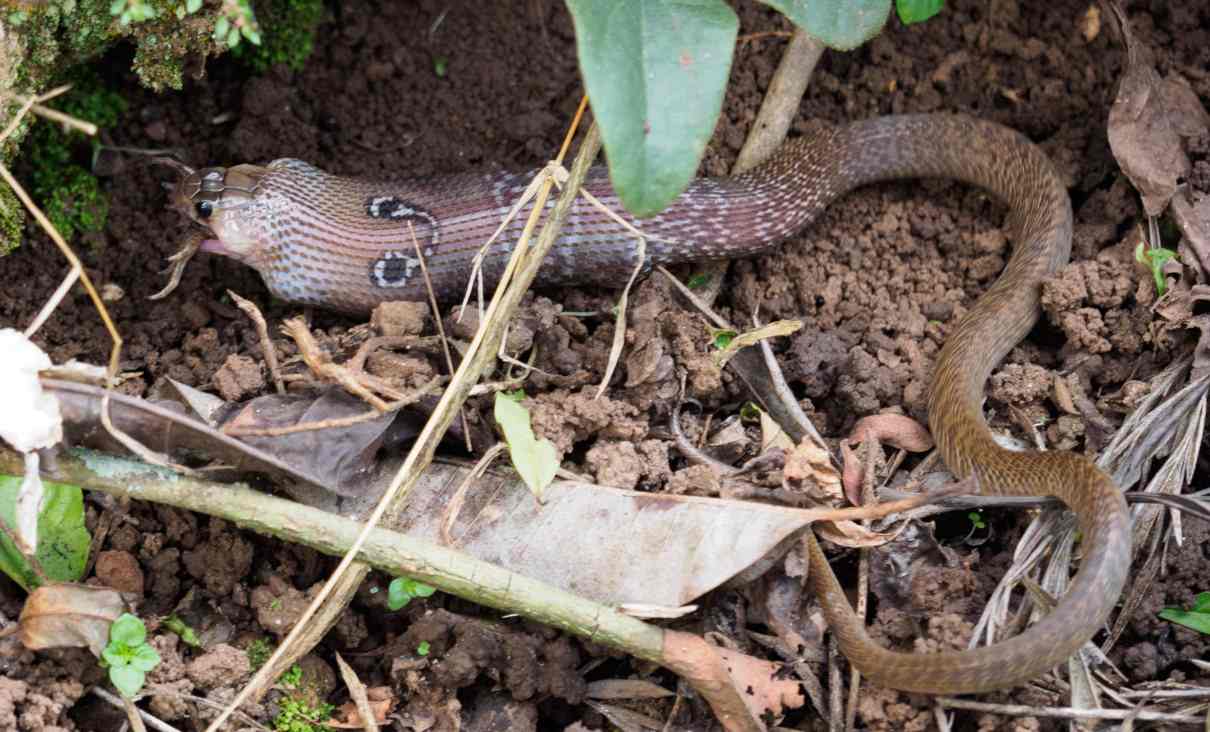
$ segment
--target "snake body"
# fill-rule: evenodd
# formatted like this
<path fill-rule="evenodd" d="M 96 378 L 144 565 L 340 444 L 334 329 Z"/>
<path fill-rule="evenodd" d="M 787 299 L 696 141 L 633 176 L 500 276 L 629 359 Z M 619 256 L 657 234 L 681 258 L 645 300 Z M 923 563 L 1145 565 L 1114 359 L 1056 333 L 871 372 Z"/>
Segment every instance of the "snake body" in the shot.
<path fill-rule="evenodd" d="M 698 179 L 658 217 L 631 221 L 648 239 L 644 266 L 756 255 L 803 228 L 835 199 L 864 184 L 900 178 L 953 178 L 985 189 L 1011 206 L 1007 224 L 1017 245 L 1001 276 L 955 327 L 938 357 L 929 403 L 930 425 L 943 458 L 955 476 L 973 478 L 981 494 L 1057 496 L 1076 513 L 1083 536 L 1083 560 L 1067 592 L 1049 614 L 1017 636 L 981 649 L 926 654 L 891 652 L 872 642 L 809 531 L 810 579 L 845 655 L 866 677 L 879 685 L 914 692 L 952 694 L 1006 688 L 1039 676 L 1069 657 L 1103 626 L 1121 593 L 1130 564 L 1130 522 L 1123 495 L 1109 477 L 1080 455 L 1062 452 L 1013 452 L 996 445 L 981 410 L 983 386 L 992 369 L 1029 330 L 1039 315 L 1040 282 L 1068 260 L 1073 220 L 1068 195 L 1047 157 L 1023 136 L 1001 126 L 963 116 L 927 115 L 878 117 L 787 143 L 767 164 L 747 174 L 724 179 Z M 463 175 L 385 183 L 329 175 L 298 160 L 278 160 L 268 165 L 205 169 L 191 174 L 176 188 L 176 204 L 215 235 L 201 248 L 230 255 L 258 269 L 273 294 L 292 301 L 362 314 L 382 301 L 428 298 L 418 260 L 423 256 L 439 299 L 450 300 L 463 294 L 474 255 L 497 228 L 530 179 L 510 174 Z M 633 234 L 590 204 L 578 202 L 540 275 L 541 284 L 594 283 L 617 286 L 625 282 L 639 261 Z M 525 208 L 484 257 L 483 272 L 489 286 L 499 278 L 526 214 Z M 608 206 L 621 210 L 604 170 L 594 170 L 585 187 Z"/>

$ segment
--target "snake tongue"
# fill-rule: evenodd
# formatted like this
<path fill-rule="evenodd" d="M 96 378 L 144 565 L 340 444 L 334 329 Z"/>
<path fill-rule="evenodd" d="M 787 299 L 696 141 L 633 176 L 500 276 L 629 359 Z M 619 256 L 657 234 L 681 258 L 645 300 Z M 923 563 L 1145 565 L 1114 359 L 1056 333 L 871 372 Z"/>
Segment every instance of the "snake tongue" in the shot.
<path fill-rule="evenodd" d="M 220 240 L 216 239 L 204 239 L 199 247 L 199 251 L 231 257 L 236 257 L 236 254 Z"/>

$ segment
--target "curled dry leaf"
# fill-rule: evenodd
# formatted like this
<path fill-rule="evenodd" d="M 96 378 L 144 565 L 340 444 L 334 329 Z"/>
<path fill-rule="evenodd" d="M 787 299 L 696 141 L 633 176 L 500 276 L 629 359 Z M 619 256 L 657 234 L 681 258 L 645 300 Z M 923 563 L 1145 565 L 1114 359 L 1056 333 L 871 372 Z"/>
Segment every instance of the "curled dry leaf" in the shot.
<path fill-rule="evenodd" d="M 20 640 L 27 649 L 36 650 L 59 647 L 88 647 L 98 659 L 107 644 L 110 626 L 127 609 L 120 594 L 112 589 L 75 584 L 55 584 L 40 587 L 29 595 L 18 619 Z"/>
<path fill-rule="evenodd" d="M 396 700 L 390 687 L 371 687 L 365 690 L 369 706 L 373 714 L 373 723 L 379 727 L 386 727 L 390 721 L 389 716 Z M 350 701 L 345 703 L 334 712 L 332 718 L 324 723 L 327 727 L 337 729 L 364 729 L 365 726 L 354 702 Z"/>
<path fill-rule="evenodd" d="M 869 548 L 883 545 L 895 539 L 902 530 L 902 524 L 893 531 L 881 532 L 871 530 L 853 521 L 845 520 L 841 521 L 820 521 L 813 524 L 813 528 L 817 536 L 840 546 L 851 548 Z"/>
<path fill-rule="evenodd" d="M 661 664 L 683 677 L 709 703 L 717 719 L 729 731 L 767 729 L 766 720 L 778 720 L 789 710 L 801 707 L 806 701 L 800 685 L 796 680 L 781 677 L 781 665 L 730 650 L 713 646 L 698 636 L 668 629 L 665 633 Z"/>
<path fill-rule="evenodd" d="M 591 682 L 587 685 L 586 694 L 589 698 L 605 700 L 630 699 L 647 699 L 669 697 L 674 695 L 672 691 L 649 681 L 638 679 L 606 679 Z"/>
<path fill-rule="evenodd" d="M 841 475 L 832 462 L 831 457 L 827 450 L 814 442 L 810 437 L 806 437 L 786 455 L 783 476 L 789 487 L 804 490 L 820 501 L 825 501 L 833 505 L 839 505 L 842 497 Z"/>
<path fill-rule="evenodd" d="M 864 417 L 857 422 L 847 440 L 849 445 L 861 444 L 869 435 L 880 443 L 913 452 L 923 452 L 933 449 L 934 442 L 928 429 L 912 418 L 903 415 L 888 413 Z"/>
<path fill-rule="evenodd" d="M 1127 68 L 1120 81 L 1119 90 L 1109 114 L 1107 134 L 1114 157 L 1140 194 L 1147 214 L 1156 217 L 1165 209 L 1177 188 L 1178 181 L 1188 175 L 1190 162 L 1184 148 L 1183 139 L 1203 132 L 1210 120 L 1186 81 L 1175 74 L 1165 79 L 1154 69 L 1151 51 L 1132 32 L 1123 11 L 1112 2 L 1111 8 L 1121 30 L 1128 57 Z"/>

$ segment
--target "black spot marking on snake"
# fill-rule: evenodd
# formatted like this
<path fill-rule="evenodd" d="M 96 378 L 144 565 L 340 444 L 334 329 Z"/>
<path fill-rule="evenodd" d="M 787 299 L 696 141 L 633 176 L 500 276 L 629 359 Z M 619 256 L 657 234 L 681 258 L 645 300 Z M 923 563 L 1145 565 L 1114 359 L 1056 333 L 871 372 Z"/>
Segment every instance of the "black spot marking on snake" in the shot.
<path fill-rule="evenodd" d="M 386 250 L 370 265 L 369 274 L 371 284 L 380 288 L 393 288 L 405 286 L 411 278 L 414 268 L 419 265 L 419 260 L 400 250 Z"/>
<path fill-rule="evenodd" d="M 430 254 L 439 241 L 439 226 L 436 218 L 424 208 L 395 196 L 370 196 L 366 201 L 366 213 L 370 218 L 391 220 L 402 223 L 410 221 L 420 222 L 428 225 L 430 233 L 425 249 L 426 254 Z M 407 251 L 397 249 L 385 250 L 370 264 L 369 275 L 372 285 L 382 288 L 392 288 L 405 286 L 412 276 L 414 268 L 418 267 L 420 262 Z M 405 226 L 400 241 L 410 241 L 410 231 Z"/>

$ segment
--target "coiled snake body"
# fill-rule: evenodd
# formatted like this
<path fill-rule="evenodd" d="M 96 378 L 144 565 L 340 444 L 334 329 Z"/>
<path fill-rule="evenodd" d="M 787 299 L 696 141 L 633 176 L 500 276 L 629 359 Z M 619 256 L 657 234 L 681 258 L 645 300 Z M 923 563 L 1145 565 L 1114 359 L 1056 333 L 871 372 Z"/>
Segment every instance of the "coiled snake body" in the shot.
<path fill-rule="evenodd" d="M 1001 276 L 953 330 L 938 358 L 929 403 L 929 424 L 946 463 L 958 477 L 973 477 L 980 493 L 1059 497 L 1078 515 L 1084 558 L 1068 590 L 1051 613 L 1016 637 L 980 649 L 929 654 L 895 653 L 876 646 L 849 605 L 821 550 L 809 534 L 811 581 L 845 655 L 870 681 L 905 691 L 952 694 L 1010 687 L 1042 674 L 1070 656 L 1103 625 L 1121 593 L 1130 563 L 1130 522 L 1124 498 L 1110 478 L 1081 456 L 1062 452 L 1012 452 L 996 445 L 981 411 L 983 385 L 992 370 L 1038 318 L 1040 282 L 1068 260 L 1073 219 L 1067 194 L 1047 157 L 1021 135 L 997 125 L 962 116 L 925 115 L 876 118 L 787 143 L 772 160 L 749 174 L 723 179 L 698 179 L 661 215 L 632 223 L 648 237 L 646 265 L 749 256 L 765 251 L 804 227 L 832 201 L 860 185 L 883 180 L 924 177 L 952 178 L 984 188 L 1011 206 L 1008 224 L 1017 246 Z M 332 176 L 297 160 L 278 160 L 264 167 L 247 165 L 186 171 L 174 194 L 174 204 L 214 234 L 200 248 L 229 255 L 257 269 L 275 296 L 359 314 L 386 300 L 427 299 L 415 241 L 419 245 L 439 298 L 447 301 L 463 293 L 474 255 L 495 230 L 529 179 L 513 174 L 464 175 L 386 183 Z M 638 261 L 632 234 L 583 200 L 577 203 L 539 278 L 541 283 L 624 284 Z M 490 285 L 499 277 L 527 212 L 523 210 L 484 260 L 484 276 Z M 595 170 L 585 188 L 619 211 L 604 170 Z"/>

